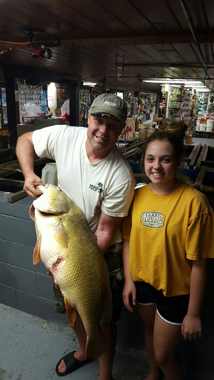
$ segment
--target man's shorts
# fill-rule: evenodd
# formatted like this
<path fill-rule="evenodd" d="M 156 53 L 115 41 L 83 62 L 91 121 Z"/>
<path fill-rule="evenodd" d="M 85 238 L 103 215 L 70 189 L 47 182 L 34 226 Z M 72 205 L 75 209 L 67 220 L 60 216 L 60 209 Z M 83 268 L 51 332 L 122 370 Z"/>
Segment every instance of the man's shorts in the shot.
<path fill-rule="evenodd" d="M 142 281 L 143 282 L 135 282 L 136 289 L 137 293 L 136 298 L 136 303 L 144 305 L 156 304 L 158 314 L 159 314 L 162 319 L 169 323 L 177 325 L 181 325 L 183 320 L 187 313 L 189 301 L 189 295 L 184 295 L 169 297 L 164 296 L 161 290 L 157 290 L 149 284 Z"/>
<path fill-rule="evenodd" d="M 106 262 L 109 273 L 110 283 L 112 295 L 112 316 L 111 323 L 117 322 L 120 318 L 123 305 L 123 299 L 122 295 L 124 284 L 123 259 L 122 261 L 122 242 L 111 245 L 105 253 L 104 258 Z"/>

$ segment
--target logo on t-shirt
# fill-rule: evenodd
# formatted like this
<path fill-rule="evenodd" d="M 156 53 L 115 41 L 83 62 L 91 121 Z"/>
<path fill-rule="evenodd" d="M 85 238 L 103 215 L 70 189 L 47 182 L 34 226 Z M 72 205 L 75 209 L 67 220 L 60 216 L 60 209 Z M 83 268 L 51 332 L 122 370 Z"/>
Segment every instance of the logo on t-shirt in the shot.
<path fill-rule="evenodd" d="M 141 213 L 140 223 L 149 228 L 160 228 L 164 226 L 166 216 L 158 212 L 148 211 Z"/>
<path fill-rule="evenodd" d="M 101 193 L 103 192 L 103 188 L 102 190 L 103 185 L 100 181 L 97 185 L 94 185 L 90 184 L 89 187 L 90 189 L 96 192 Z"/>

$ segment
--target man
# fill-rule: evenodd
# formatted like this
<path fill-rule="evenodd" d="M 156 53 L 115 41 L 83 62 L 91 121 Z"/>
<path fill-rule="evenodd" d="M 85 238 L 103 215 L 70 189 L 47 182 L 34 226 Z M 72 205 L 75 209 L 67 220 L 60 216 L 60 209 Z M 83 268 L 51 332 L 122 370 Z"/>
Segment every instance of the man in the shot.
<path fill-rule="evenodd" d="M 120 98 L 113 94 L 102 94 L 93 101 L 88 117 L 88 128 L 57 125 L 24 134 L 18 139 L 17 148 L 17 155 L 25 178 L 24 189 L 29 196 L 33 197 L 41 194 L 37 186 L 42 184 L 41 178 L 35 175 L 33 163 L 35 151 L 39 157 L 47 157 L 56 161 L 59 186 L 77 205 L 84 213 L 91 229 L 96 235 L 98 245 L 107 263 L 112 291 L 113 309 L 113 315 L 111 323 L 102 327 L 107 337 L 108 351 L 99 358 L 100 368 L 99 380 L 113 380 L 112 373 L 113 360 L 116 343 L 116 323 L 120 316 L 122 305 L 123 272 L 122 267 L 122 250 L 121 221 L 127 214 L 133 196 L 135 181 L 130 166 L 115 145 L 118 137 L 125 126 L 127 114 L 126 103 Z M 56 371 L 59 376 L 65 376 L 89 362 L 84 360 L 86 336 L 82 322 L 77 312 L 74 328 L 80 348 L 75 352 L 70 353 L 60 360 L 56 367 Z"/>

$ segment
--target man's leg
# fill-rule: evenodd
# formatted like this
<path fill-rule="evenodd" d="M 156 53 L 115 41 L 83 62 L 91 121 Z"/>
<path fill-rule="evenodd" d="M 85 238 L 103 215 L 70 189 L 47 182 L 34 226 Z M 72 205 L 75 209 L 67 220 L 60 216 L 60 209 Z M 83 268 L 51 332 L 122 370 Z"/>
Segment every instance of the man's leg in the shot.
<path fill-rule="evenodd" d="M 61 292 L 59 287 L 54 284 L 53 283 L 54 299 L 54 307 L 56 312 L 61 314 L 65 314 L 66 313 L 66 309 L 64 301 L 64 298 Z"/>
<path fill-rule="evenodd" d="M 113 380 L 112 371 L 117 338 L 117 331 L 116 322 L 120 319 L 123 303 L 122 293 L 124 282 L 122 258 L 122 243 L 117 243 L 109 247 L 107 251 L 104 255 L 107 265 L 109 273 L 110 283 L 112 295 L 112 308 L 113 310 L 111 323 L 103 325 L 102 328 L 106 336 L 107 342 L 107 350 L 104 355 L 99 358 L 100 372 L 99 380 Z"/>
<path fill-rule="evenodd" d="M 76 335 L 77 339 L 79 343 L 79 349 L 74 353 L 74 357 L 78 360 L 81 361 L 85 360 L 85 351 L 86 339 L 86 335 L 84 327 L 81 319 L 78 313 L 76 313 L 76 318 L 75 323 L 73 329 Z M 58 367 L 58 371 L 61 373 L 65 372 L 66 370 L 66 366 L 63 359 L 62 359 Z"/>
<path fill-rule="evenodd" d="M 117 334 L 116 324 L 115 323 L 112 323 L 104 325 L 102 327 L 107 339 L 107 348 L 108 346 L 106 353 L 104 354 L 99 358 L 100 372 L 99 380 L 113 380 L 112 373 L 112 371 L 114 356 L 116 344 Z"/>

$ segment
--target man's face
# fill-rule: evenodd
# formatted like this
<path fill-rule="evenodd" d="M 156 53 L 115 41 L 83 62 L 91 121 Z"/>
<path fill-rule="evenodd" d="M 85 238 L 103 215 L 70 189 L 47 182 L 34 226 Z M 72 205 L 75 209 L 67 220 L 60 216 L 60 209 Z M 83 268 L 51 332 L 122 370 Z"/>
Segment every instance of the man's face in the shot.
<path fill-rule="evenodd" d="M 88 119 L 88 124 L 87 139 L 89 143 L 92 150 L 95 151 L 99 151 L 106 152 L 106 156 L 108 154 L 116 142 L 118 137 L 122 130 L 125 126 L 125 124 L 120 124 L 114 119 L 110 117 L 106 116 L 97 115 L 93 116 L 89 114 Z"/>

